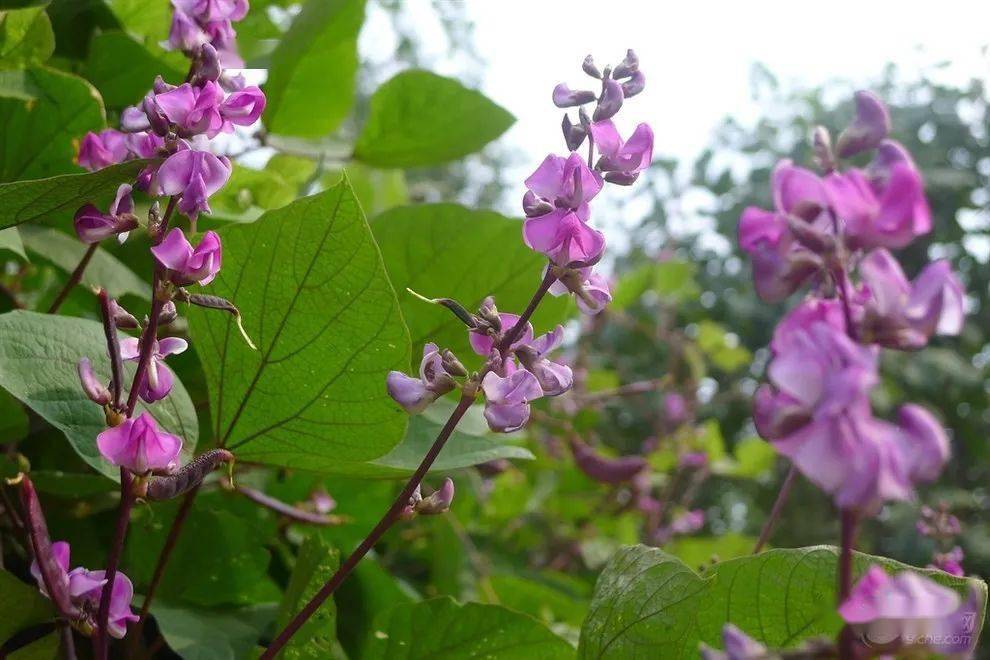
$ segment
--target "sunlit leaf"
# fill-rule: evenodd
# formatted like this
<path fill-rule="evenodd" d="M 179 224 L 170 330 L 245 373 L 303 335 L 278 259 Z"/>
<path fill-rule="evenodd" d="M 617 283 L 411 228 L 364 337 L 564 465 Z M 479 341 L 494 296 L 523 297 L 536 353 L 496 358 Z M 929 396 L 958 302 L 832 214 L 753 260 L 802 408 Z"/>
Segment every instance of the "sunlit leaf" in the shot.
<path fill-rule="evenodd" d="M 0 68 L 15 68 L 44 63 L 51 55 L 55 45 L 51 24 L 43 8 L 28 8 L 16 10 L 6 11 L 0 16 Z"/>
<path fill-rule="evenodd" d="M 409 70 L 399 74 L 382 85 L 371 97 L 369 114 L 355 145 L 355 158 L 373 166 L 388 168 L 400 168 L 433 165 L 455 160 L 479 150 L 507 130 L 515 120 L 512 115 L 480 93 L 465 87 L 457 81 L 423 70 Z"/>
<path fill-rule="evenodd" d="M 282 629 L 333 575 L 339 565 L 339 554 L 327 543 L 316 536 L 310 536 L 301 546 L 279 610 L 278 628 Z M 308 619 L 279 655 L 287 659 L 310 658 L 323 658 L 331 656 L 336 635 L 336 623 L 337 613 L 334 599 L 330 598 Z"/>
<path fill-rule="evenodd" d="M 101 93 L 104 101 L 110 107 L 122 107 L 138 103 L 150 89 L 158 74 L 167 82 L 178 86 L 183 80 L 188 61 L 180 52 L 167 53 L 158 48 L 154 52 L 123 32 L 104 32 L 95 36 L 91 44 L 85 75 Z"/>

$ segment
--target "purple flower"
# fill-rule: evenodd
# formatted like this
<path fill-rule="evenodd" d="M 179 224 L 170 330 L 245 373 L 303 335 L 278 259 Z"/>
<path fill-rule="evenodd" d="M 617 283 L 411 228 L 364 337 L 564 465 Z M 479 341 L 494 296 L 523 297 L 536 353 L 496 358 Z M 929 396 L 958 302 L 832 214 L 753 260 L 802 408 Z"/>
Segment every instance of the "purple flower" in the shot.
<path fill-rule="evenodd" d="M 187 350 L 188 344 L 183 338 L 168 337 L 154 342 L 145 378 L 140 387 L 139 396 L 146 402 L 151 403 L 165 398 L 169 393 L 173 385 L 174 379 L 173 373 L 164 363 L 165 358 L 169 355 L 179 354 Z M 126 338 L 119 341 L 122 360 L 138 362 L 140 359 L 139 339 L 135 338 Z"/>
<path fill-rule="evenodd" d="M 441 396 L 453 390 L 457 384 L 444 368 L 442 355 L 436 344 L 428 343 L 424 346 L 418 379 L 397 371 L 392 371 L 388 374 L 386 382 L 389 395 L 410 414 L 420 413 Z"/>
<path fill-rule="evenodd" d="M 105 405 L 111 402 L 111 394 L 105 385 L 95 376 L 88 358 L 83 357 L 78 362 L 77 369 L 82 387 L 88 398 L 99 405 Z"/>
<path fill-rule="evenodd" d="M 151 471 L 168 472 L 174 468 L 182 446 L 182 439 L 176 436 L 160 430 L 154 418 L 147 412 L 143 412 L 140 416 L 126 420 L 118 426 L 109 428 L 98 435 L 97 446 L 102 456 L 112 464 L 123 467 L 136 474 L 145 474 Z"/>
<path fill-rule="evenodd" d="M 897 424 L 900 430 L 899 441 L 906 459 L 906 465 L 910 479 L 915 482 L 923 481 L 928 482 L 935 480 L 950 457 L 951 453 L 949 439 L 944 429 L 935 417 L 925 409 L 915 404 L 906 404 L 899 409 Z"/>
<path fill-rule="evenodd" d="M 609 119 L 613 116 L 621 109 L 624 98 L 623 86 L 614 79 L 604 80 L 603 91 L 592 116 L 593 121 L 597 122 Z"/>
<path fill-rule="evenodd" d="M 256 86 L 252 85 L 231 93 L 220 107 L 220 114 L 227 123 L 243 126 L 249 126 L 255 123 L 260 117 L 266 105 L 266 98 L 263 92 Z"/>
<path fill-rule="evenodd" d="M 554 330 L 535 339 L 531 343 L 523 345 L 516 349 L 516 355 L 524 367 L 536 377 L 546 397 L 559 395 L 569 390 L 573 383 L 573 373 L 569 366 L 550 361 L 545 356 L 561 344 L 563 337 L 563 329 L 559 324 Z"/>
<path fill-rule="evenodd" d="M 249 7 L 248 0 L 172 0 L 172 4 L 175 10 L 181 11 L 198 21 L 205 23 L 215 21 L 241 21 L 246 15 Z"/>
<path fill-rule="evenodd" d="M 839 614 L 870 644 L 885 644 L 895 642 L 918 650 L 925 649 L 943 654 L 969 651 L 974 644 L 972 622 L 966 627 L 965 614 L 971 618 L 981 610 L 977 601 L 974 609 L 971 592 L 969 602 L 962 604 L 956 592 L 912 571 L 904 571 L 893 576 L 889 575 L 880 567 L 873 565 L 853 588 L 848 598 L 839 606 Z"/>
<path fill-rule="evenodd" d="M 219 109 L 224 100 L 224 92 L 216 82 L 206 81 L 203 85 L 198 87 L 185 83 L 162 93 L 154 94 L 151 104 L 146 104 L 146 112 L 152 104 L 149 114 L 149 124 L 159 112 L 173 126 L 180 137 L 190 137 L 202 133 L 211 138 L 217 135 L 224 127 L 224 120 Z"/>
<path fill-rule="evenodd" d="M 448 477 L 444 481 L 441 487 L 428 496 L 417 501 L 413 507 L 417 514 L 426 515 L 434 515 L 443 513 L 449 510 L 455 494 L 454 482 Z"/>
<path fill-rule="evenodd" d="M 623 141 L 611 119 L 590 124 L 590 133 L 601 154 L 596 169 L 606 172 L 605 179 L 623 185 L 629 185 L 637 178 L 639 173 L 651 164 L 654 138 L 652 130 L 648 124 L 642 123 L 637 126 L 628 141 Z"/>
<path fill-rule="evenodd" d="M 524 223 L 523 237 L 527 246 L 546 255 L 559 265 L 564 266 L 571 264 L 587 264 L 596 262 L 604 251 L 605 243 L 604 235 L 579 219 L 577 213 L 563 209 L 556 209 L 549 213 L 536 217 L 527 218 Z"/>
<path fill-rule="evenodd" d="M 180 228 L 173 228 L 159 245 L 152 247 L 151 250 L 157 261 L 171 272 L 171 280 L 182 286 L 197 282 L 202 285 L 208 284 L 215 278 L 221 267 L 222 248 L 219 236 L 213 231 L 206 232 L 198 246 L 194 249 Z"/>
<path fill-rule="evenodd" d="M 824 183 L 831 207 L 843 224 L 845 236 L 850 247 L 868 249 L 878 247 L 903 248 L 918 236 L 928 233 L 932 227 L 930 210 L 925 198 L 921 176 L 911 163 L 901 161 L 889 166 L 889 172 L 884 172 L 885 180 L 870 180 L 862 170 L 851 169 L 843 173 L 832 173 L 825 178 Z"/>
<path fill-rule="evenodd" d="M 210 37 L 200 25 L 188 14 L 180 9 L 176 8 L 173 13 L 166 47 L 176 50 L 180 50 L 186 53 L 193 53 L 198 51 L 202 45 L 210 42 Z"/>
<path fill-rule="evenodd" d="M 874 342 L 887 347 L 910 350 L 923 347 L 934 334 L 955 335 L 961 331 L 964 319 L 964 289 L 947 261 L 942 260 L 929 264 L 912 283 L 908 282 L 897 260 L 886 249 L 877 249 L 867 254 L 859 266 L 863 287 L 859 294 L 862 301 L 860 335 L 863 341 Z"/>
<path fill-rule="evenodd" d="M 88 132 L 81 141 L 77 161 L 80 166 L 90 171 L 95 171 L 124 161 L 128 155 L 128 151 L 125 134 L 114 129 L 106 129 L 98 133 Z"/>
<path fill-rule="evenodd" d="M 524 426 L 528 420 L 530 412 L 529 402 L 539 398 L 544 394 L 536 377 L 528 371 L 519 369 L 503 377 L 493 372 L 486 373 L 482 386 L 486 399 L 484 415 L 491 429 L 497 432 L 512 432 Z"/>
<path fill-rule="evenodd" d="M 772 177 L 772 189 L 775 206 L 774 212 L 752 207 L 745 209 L 741 217 L 739 227 L 739 243 L 753 260 L 754 280 L 757 292 L 766 302 L 778 302 L 791 294 L 811 275 L 822 267 L 821 258 L 802 244 L 790 230 L 791 223 L 805 223 L 813 231 L 824 233 L 828 231 L 827 214 L 823 212 L 827 205 L 825 190 L 819 178 L 808 170 L 793 165 L 790 161 L 784 160 L 777 164 Z"/>
<path fill-rule="evenodd" d="M 848 158 L 867 150 L 876 148 L 887 136 L 891 128 L 891 121 L 889 113 L 885 105 L 879 98 L 869 91 L 859 91 L 855 93 L 856 115 L 853 123 L 840 134 L 836 144 L 836 153 L 841 158 Z"/>
<path fill-rule="evenodd" d="M 587 90 L 571 90 L 568 85 L 564 83 L 560 83 L 554 88 L 552 96 L 554 105 L 560 108 L 565 108 L 577 106 L 592 102 L 596 100 L 596 95 L 593 91 Z"/>
<path fill-rule="evenodd" d="M 58 570 L 57 579 L 68 588 L 69 583 L 68 574 L 70 559 L 70 547 L 69 543 L 62 541 L 58 541 L 51 544 L 51 555 L 54 560 Z M 51 597 L 47 589 L 41 569 L 36 559 L 30 564 L 30 572 L 36 582 L 41 593 L 47 597 Z"/>
<path fill-rule="evenodd" d="M 222 188 L 231 174 L 231 164 L 226 158 L 218 157 L 210 152 L 188 149 L 183 149 L 170 156 L 160 167 L 157 173 L 158 195 L 181 195 L 177 208 L 193 220 L 201 212 L 210 212 L 208 198 Z"/>
<path fill-rule="evenodd" d="M 565 295 L 569 292 L 575 294 L 575 299 L 580 310 L 585 314 L 594 315 L 600 313 L 612 299 L 609 283 L 604 277 L 594 272 L 591 267 L 582 267 L 571 271 L 571 275 L 565 275 L 563 279 L 555 281 L 551 286 L 548 292 L 555 296 Z"/>
<path fill-rule="evenodd" d="M 535 172 L 526 179 L 525 184 L 528 190 L 539 200 L 545 201 L 550 209 L 570 209 L 576 211 L 579 218 L 586 222 L 589 216 L 587 203 L 599 193 L 603 184 L 599 175 L 588 167 L 581 156 L 576 153 L 572 153 L 566 158 L 549 154 Z"/>
<path fill-rule="evenodd" d="M 154 133 L 148 132 L 129 133 L 126 139 L 126 143 L 131 156 L 144 159 L 156 157 L 161 153 L 165 146 L 164 139 Z"/>
<path fill-rule="evenodd" d="M 665 419 L 668 424 L 673 427 L 677 427 L 683 423 L 688 419 L 689 413 L 687 403 L 685 399 L 681 394 L 675 392 L 671 392 L 664 395 L 662 401 L 662 405 Z"/>
<path fill-rule="evenodd" d="M 741 629 L 730 623 L 723 625 L 722 634 L 724 651 L 715 651 L 702 645 L 701 656 L 703 660 L 764 660 L 770 657 L 768 649 L 748 636 Z"/>
<path fill-rule="evenodd" d="M 240 68 L 244 67 L 244 61 L 237 52 L 236 33 L 230 20 L 213 21 L 203 25 L 212 45 L 217 51 L 223 68 Z"/>
<path fill-rule="evenodd" d="M 114 235 L 120 235 L 121 242 L 125 239 L 128 232 L 138 227 L 138 222 L 133 213 L 134 207 L 133 199 L 131 195 L 132 186 L 128 184 L 121 184 L 118 188 L 115 198 L 110 207 L 108 213 L 103 213 L 95 206 L 91 204 L 86 204 L 77 211 L 74 217 L 74 228 L 80 240 L 88 244 L 98 243 L 104 239 Z"/>
<path fill-rule="evenodd" d="M 479 332 L 468 332 L 469 343 L 476 354 L 486 357 L 490 355 L 495 345 L 495 339 L 490 334 Z M 499 336 L 503 336 L 516 326 L 520 319 L 519 315 L 508 313 L 499 313 L 498 317 L 501 325 Z M 527 344 L 533 341 L 534 333 L 532 326 L 529 322 L 509 349 L 513 351 L 523 344 Z"/>
<path fill-rule="evenodd" d="M 951 550 L 945 553 L 938 553 L 934 555 L 933 562 L 928 568 L 935 568 L 941 570 L 958 577 L 963 577 L 965 572 L 962 566 L 964 555 L 962 548 L 958 546 L 954 546 Z"/>

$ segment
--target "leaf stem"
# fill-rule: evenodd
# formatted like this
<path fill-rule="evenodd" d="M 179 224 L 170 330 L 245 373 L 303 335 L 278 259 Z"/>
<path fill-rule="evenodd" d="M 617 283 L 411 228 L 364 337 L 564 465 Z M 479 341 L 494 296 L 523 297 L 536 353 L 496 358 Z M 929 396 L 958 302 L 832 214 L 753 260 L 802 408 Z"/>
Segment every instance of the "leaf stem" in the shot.
<path fill-rule="evenodd" d="M 410 498 L 433 463 L 461 419 L 474 402 L 475 394 L 464 394 L 429 450 L 407 483 L 384 516 L 346 560 L 331 578 L 274 639 L 259 659 L 268 660 L 274 658 L 300 628 L 334 592 L 378 541 L 399 518 L 400 513 L 409 503 Z"/>
<path fill-rule="evenodd" d="M 298 523 L 322 526 L 330 526 L 342 524 L 343 520 L 340 516 L 330 515 L 324 515 L 317 512 L 309 511 L 294 507 L 259 490 L 245 486 L 230 484 L 229 488 L 253 502 L 293 521 Z"/>
<path fill-rule="evenodd" d="M 768 541 L 785 505 L 788 500 L 795 481 L 797 476 L 797 470 L 795 465 L 791 464 L 787 474 L 781 486 L 768 518 L 765 522 L 758 540 L 751 554 L 758 554 Z"/>
<path fill-rule="evenodd" d="M 64 302 L 73 288 L 79 284 L 86 269 L 98 248 L 98 243 L 91 243 L 88 248 L 65 284 L 49 308 L 47 313 L 52 314 L 56 313 Z"/>
<path fill-rule="evenodd" d="M 852 586 L 853 551 L 858 523 L 856 512 L 851 509 L 843 509 L 840 514 L 841 524 L 841 549 L 838 570 L 838 605 L 842 604 L 850 594 Z M 848 626 L 844 626 L 839 635 L 839 660 L 851 660 L 853 656 L 853 648 L 854 640 L 852 629 Z"/>

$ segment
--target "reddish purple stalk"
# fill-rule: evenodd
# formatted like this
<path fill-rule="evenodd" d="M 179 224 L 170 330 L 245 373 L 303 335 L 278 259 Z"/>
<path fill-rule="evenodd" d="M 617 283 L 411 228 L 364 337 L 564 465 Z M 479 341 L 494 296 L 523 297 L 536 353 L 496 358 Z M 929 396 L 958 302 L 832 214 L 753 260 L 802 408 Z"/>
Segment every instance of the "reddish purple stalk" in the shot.
<path fill-rule="evenodd" d="M 781 486 L 769 516 L 763 527 L 759 538 L 753 550 L 752 554 L 758 554 L 769 540 L 775 526 L 789 497 L 797 476 L 797 470 L 796 466 L 792 464 Z"/>
<path fill-rule="evenodd" d="M 48 314 L 56 314 L 74 287 L 79 284 L 87 267 L 98 248 L 98 243 L 93 243 L 88 248 L 78 264 L 71 274 L 69 279 L 56 297 L 48 310 Z"/>

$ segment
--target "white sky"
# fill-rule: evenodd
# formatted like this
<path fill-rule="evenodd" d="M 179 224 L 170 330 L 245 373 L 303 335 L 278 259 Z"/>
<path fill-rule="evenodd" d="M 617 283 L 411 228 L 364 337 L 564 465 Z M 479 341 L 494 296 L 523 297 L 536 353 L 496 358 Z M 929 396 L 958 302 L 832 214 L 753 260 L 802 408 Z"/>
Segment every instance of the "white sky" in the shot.
<path fill-rule="evenodd" d="M 575 88 L 594 81 L 582 75 L 579 64 L 591 52 L 600 66 L 621 59 L 627 47 L 636 49 L 647 80 L 647 90 L 627 103 L 620 114 L 620 129 L 645 120 L 655 128 L 657 154 L 690 159 L 706 145 L 714 127 L 728 114 L 746 123 L 760 112 L 750 95 L 750 73 L 755 62 L 763 63 L 783 82 L 811 86 L 837 79 L 851 81 L 850 91 L 878 79 L 888 61 L 897 63 L 907 78 L 922 66 L 947 59 L 952 65 L 943 73 L 947 81 L 963 83 L 976 76 L 990 83 L 990 61 L 983 47 L 990 42 L 990 3 L 986 0 L 928 2 L 873 0 L 834 0 L 817 3 L 792 1 L 704 2 L 549 0 L 440 0 L 462 3 L 475 22 L 475 41 L 481 58 L 486 62 L 482 91 L 514 114 L 518 120 L 501 141 L 528 154 L 527 165 L 512 179 L 521 181 L 548 153 L 564 150 L 559 130 L 561 112 L 550 103 L 551 89 L 563 80 Z M 462 75 L 466 63 L 445 59 L 445 40 L 427 0 L 403 0 L 404 13 L 427 49 L 437 54 L 436 70 L 449 75 Z M 382 45 L 381 12 L 372 5 L 361 44 L 363 52 L 372 52 Z M 610 241 L 622 242 L 621 228 L 606 227 Z"/>

